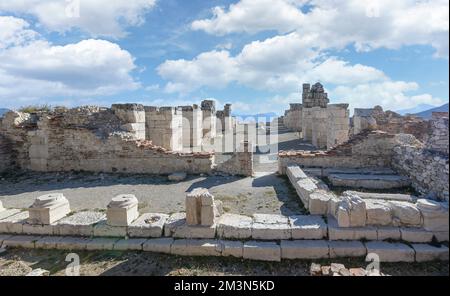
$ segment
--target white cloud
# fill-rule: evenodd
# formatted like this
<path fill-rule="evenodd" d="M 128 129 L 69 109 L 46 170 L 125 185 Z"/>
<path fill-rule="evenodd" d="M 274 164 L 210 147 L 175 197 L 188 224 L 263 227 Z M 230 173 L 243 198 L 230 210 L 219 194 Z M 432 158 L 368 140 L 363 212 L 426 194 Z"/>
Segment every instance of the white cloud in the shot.
<path fill-rule="evenodd" d="M 41 25 L 51 31 L 62 32 L 70 31 L 71 29 L 78 28 L 94 37 L 103 36 L 118 37 L 122 37 L 126 35 L 125 28 L 128 26 L 135 26 L 143 23 L 145 13 L 155 5 L 156 0 L 116 0 L 112 1 L 108 0 L 45 0 L 17 0 L 13 1 L 0 1 L 0 12 L 13 13 L 23 13 L 32 15 L 36 17 Z"/>
<path fill-rule="evenodd" d="M 0 51 L 0 103 L 5 104 L 14 104 L 22 101 L 38 101 L 40 97 L 71 96 L 88 96 L 112 94 L 124 90 L 136 89 L 140 85 L 132 78 L 131 73 L 135 68 L 134 60 L 130 53 L 122 49 L 116 44 L 108 41 L 91 39 L 72 44 L 57 46 L 50 43 L 37 33 L 27 29 L 28 24 L 21 19 L 9 17 L 0 17 L 0 24 L 8 24 L 2 34 L 7 39 L 0 39 L 0 44 L 6 44 Z M 21 28 L 16 25 L 20 24 Z"/>
<path fill-rule="evenodd" d="M 322 48 L 342 48 L 352 43 L 358 51 L 365 51 L 382 47 L 393 49 L 397 49 L 405 45 L 432 45 L 436 50 L 436 55 L 440 57 L 448 57 L 449 47 L 448 35 L 449 31 L 449 4 L 448 0 L 419 1 L 415 0 L 347 0 L 343 1 L 327 0 L 296 1 L 292 0 L 241 0 L 237 3 L 230 5 L 228 9 L 216 6 L 213 10 L 213 16 L 209 19 L 197 20 L 192 23 L 191 27 L 195 30 L 202 30 L 210 34 L 221 35 L 238 32 L 254 33 L 269 30 L 274 30 L 280 33 L 284 33 L 295 30 L 303 36 L 311 36 L 311 46 L 318 46 Z"/>

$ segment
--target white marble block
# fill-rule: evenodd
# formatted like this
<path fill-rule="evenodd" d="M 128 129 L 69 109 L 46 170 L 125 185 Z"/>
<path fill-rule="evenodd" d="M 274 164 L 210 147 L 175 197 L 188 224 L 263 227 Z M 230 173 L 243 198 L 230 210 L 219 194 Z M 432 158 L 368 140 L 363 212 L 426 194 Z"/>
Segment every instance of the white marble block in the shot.
<path fill-rule="evenodd" d="M 112 199 L 107 208 L 107 224 L 110 226 L 120 226 L 122 227 L 130 225 L 133 221 L 137 219 L 139 215 L 138 208 L 138 202 L 137 198 L 133 195 L 118 195 Z"/>
<path fill-rule="evenodd" d="M 59 193 L 55 193 L 53 194 L 49 194 L 38 197 L 33 204 L 28 210 L 29 214 L 29 217 L 27 221 L 30 224 L 34 224 L 49 225 L 63 218 L 70 213 L 70 206 L 68 201 L 63 194 Z"/>

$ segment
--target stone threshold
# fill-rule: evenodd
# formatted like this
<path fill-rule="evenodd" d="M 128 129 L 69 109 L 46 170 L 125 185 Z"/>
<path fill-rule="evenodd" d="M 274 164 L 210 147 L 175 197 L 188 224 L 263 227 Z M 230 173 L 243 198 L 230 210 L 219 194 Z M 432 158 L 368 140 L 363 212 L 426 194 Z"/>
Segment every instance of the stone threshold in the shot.
<path fill-rule="evenodd" d="M 440 260 L 449 261 L 449 251 L 447 246 L 434 246 L 427 244 L 410 244 L 369 241 L 364 243 L 360 241 L 297 240 L 263 241 L 249 241 L 202 239 L 183 239 L 165 238 L 143 239 L 133 238 L 129 239 L 109 238 L 100 237 L 86 238 L 66 236 L 38 236 L 16 235 L 0 235 L 0 248 L 20 248 L 33 249 L 85 251 L 141 251 L 183 256 L 198 256 L 233 257 L 251 260 L 279 262 L 288 259 L 322 259 L 345 258 L 351 257 L 356 258 L 365 258 L 369 253 L 371 258 L 378 257 L 381 262 L 424 262 Z"/>

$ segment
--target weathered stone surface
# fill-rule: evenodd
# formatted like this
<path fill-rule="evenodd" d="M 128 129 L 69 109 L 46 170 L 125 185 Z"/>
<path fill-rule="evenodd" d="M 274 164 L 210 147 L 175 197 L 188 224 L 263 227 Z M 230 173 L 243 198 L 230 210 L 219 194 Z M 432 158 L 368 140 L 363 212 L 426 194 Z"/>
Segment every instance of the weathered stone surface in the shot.
<path fill-rule="evenodd" d="M 280 246 L 273 242 L 248 241 L 244 243 L 243 258 L 246 259 L 265 261 L 277 261 L 277 262 L 281 261 L 281 251 Z"/>
<path fill-rule="evenodd" d="M 201 238 L 210 239 L 215 238 L 216 230 L 216 225 L 208 226 L 194 225 L 190 225 L 186 224 L 186 217 L 184 213 L 176 213 L 171 215 L 167 221 L 164 227 L 164 236 L 171 236 L 175 238 Z"/>
<path fill-rule="evenodd" d="M 357 196 L 348 194 L 343 196 L 341 201 L 337 210 L 337 219 L 339 227 L 362 227 L 366 225 L 366 205 L 364 200 Z"/>
<path fill-rule="evenodd" d="M 369 225 L 375 225 L 384 226 L 392 224 L 392 216 L 391 209 L 385 201 L 376 200 L 370 199 L 366 199 L 366 210 L 367 218 L 366 223 Z"/>
<path fill-rule="evenodd" d="M 0 211 L 0 222 L 4 219 L 14 215 L 22 211 L 18 209 L 5 209 L 2 211 Z"/>
<path fill-rule="evenodd" d="M 176 182 L 180 182 L 186 179 L 187 175 L 185 172 L 178 172 L 171 174 L 168 176 L 168 180 L 171 181 Z"/>
<path fill-rule="evenodd" d="M 299 240 L 289 241 L 281 240 L 281 257 L 284 259 L 310 259 L 329 258 L 329 249 L 328 242 L 323 240 Z"/>
<path fill-rule="evenodd" d="M 4 240 L 11 237 L 13 235 L 1 235 L 0 233 L 0 247 L 1 247 Z"/>
<path fill-rule="evenodd" d="M 378 189 L 388 189 L 401 188 L 409 186 L 411 182 L 408 178 L 402 176 L 396 175 L 374 175 L 352 174 L 329 174 L 328 178 L 334 186 L 347 187 L 355 188 Z"/>
<path fill-rule="evenodd" d="M 295 215 L 293 216 L 289 216 L 289 223 L 291 226 L 291 235 L 292 239 L 321 239 L 327 236 L 327 225 L 321 216 L 305 215 Z"/>
<path fill-rule="evenodd" d="M 449 232 L 447 231 L 443 231 L 445 232 L 434 232 L 434 235 L 437 241 L 440 242 L 449 242 Z"/>
<path fill-rule="evenodd" d="M 68 201 L 62 193 L 54 193 L 40 196 L 34 201 L 32 206 L 28 209 L 29 213 L 29 218 L 27 219 L 27 223 L 32 224 L 49 225 L 61 219 L 70 213 L 70 206 Z"/>
<path fill-rule="evenodd" d="M 330 258 L 345 257 L 363 257 L 365 256 L 367 251 L 366 248 L 362 242 L 358 241 L 331 241 L 329 242 L 330 254 Z"/>
<path fill-rule="evenodd" d="M 448 261 L 449 259 L 449 251 L 448 247 L 442 245 L 438 247 L 429 245 L 430 244 L 412 244 L 412 246 L 415 252 L 415 260 L 418 262 L 425 262 L 439 260 L 444 261 Z"/>
<path fill-rule="evenodd" d="M 252 234 L 252 238 L 257 239 L 270 240 L 275 239 L 291 239 L 291 228 L 289 224 L 288 217 L 279 215 L 265 214 L 253 214 Z"/>
<path fill-rule="evenodd" d="M 220 242 L 222 249 L 222 256 L 229 256 L 238 258 L 242 258 L 243 256 L 243 246 L 244 246 L 243 242 L 239 241 L 220 241 Z"/>
<path fill-rule="evenodd" d="M 221 247 L 217 240 L 209 240 L 203 239 L 199 240 L 193 239 L 182 239 L 178 240 L 175 240 L 172 245 L 171 250 L 171 254 L 187 256 L 221 256 Z"/>
<path fill-rule="evenodd" d="M 0 221 L 0 233 L 8 233 L 19 234 L 23 233 L 23 224 L 25 224 L 27 219 L 28 219 L 29 215 L 28 211 L 21 211 L 23 212 L 18 212 L 18 213 L 8 217 L 1 220 Z"/>
<path fill-rule="evenodd" d="M 23 224 L 23 232 L 24 234 L 35 235 L 53 235 L 54 233 L 55 224 L 48 225 L 36 224 L 28 224 L 28 222 Z"/>
<path fill-rule="evenodd" d="M 317 185 L 310 179 L 312 178 L 308 178 L 304 179 L 301 179 L 294 184 L 293 184 L 296 191 L 305 207 L 305 208 L 309 208 L 309 200 L 310 194 L 311 194 L 316 190 L 318 189 Z"/>
<path fill-rule="evenodd" d="M 47 270 L 43 270 L 45 269 L 38 268 L 33 270 L 27 274 L 25 275 L 28 276 L 49 276 L 50 274 L 51 273 Z"/>
<path fill-rule="evenodd" d="M 114 243 L 114 250 L 123 251 L 129 250 L 142 251 L 143 249 L 143 244 L 148 240 L 144 238 L 133 238 L 131 239 L 121 239 Z"/>
<path fill-rule="evenodd" d="M 35 248 L 35 242 L 42 238 L 43 237 L 37 236 L 32 236 L 16 235 L 4 239 L 2 245 L 2 247 L 6 247 L 23 248 L 30 249 Z"/>
<path fill-rule="evenodd" d="M 86 250 L 86 244 L 91 240 L 90 238 L 78 237 L 63 237 L 62 239 L 57 242 L 56 248 L 62 250 Z"/>
<path fill-rule="evenodd" d="M 127 235 L 127 227 L 119 226 L 109 226 L 107 220 L 102 220 L 94 226 L 93 233 L 94 237 L 126 237 Z"/>
<path fill-rule="evenodd" d="M 253 220 L 251 217 L 233 214 L 223 214 L 220 219 L 217 226 L 217 233 L 218 237 L 224 238 L 235 239 L 246 239 L 251 237 Z"/>
<path fill-rule="evenodd" d="M 427 243 L 432 241 L 433 237 L 433 233 L 425 230 L 421 228 L 411 228 L 401 227 L 400 230 L 401 234 L 401 238 L 403 241 L 417 243 Z"/>
<path fill-rule="evenodd" d="M 170 254 L 171 250 L 171 247 L 174 241 L 173 238 L 158 238 L 154 239 L 150 239 L 143 243 L 143 251 L 146 251 L 160 253 Z"/>
<path fill-rule="evenodd" d="M 415 258 L 415 254 L 413 249 L 408 246 L 404 244 L 398 243 L 393 243 L 381 242 L 368 242 L 365 244 L 367 249 L 367 253 L 374 253 L 378 255 L 381 262 L 414 262 Z"/>
<path fill-rule="evenodd" d="M 86 250 L 112 250 L 114 249 L 114 245 L 118 240 L 119 239 L 109 238 L 94 238 L 92 239 L 86 243 Z"/>
<path fill-rule="evenodd" d="M 164 226 L 169 216 L 165 214 L 151 213 L 145 213 L 136 220 L 127 228 L 127 232 L 129 237 L 161 237 L 163 234 Z"/>
<path fill-rule="evenodd" d="M 70 216 L 64 218 L 58 221 L 54 229 L 54 235 L 71 236 L 84 236 L 89 237 L 93 235 L 94 224 L 95 225 L 100 222 L 105 220 L 106 216 L 103 212 L 86 211 L 78 212 Z"/>
<path fill-rule="evenodd" d="M 376 228 L 371 226 L 361 227 L 339 227 L 336 220 L 332 217 L 328 215 L 328 234 L 330 240 L 363 240 L 361 239 L 370 240 L 377 240 L 378 237 Z"/>
<path fill-rule="evenodd" d="M 57 247 L 58 242 L 62 240 L 63 238 L 64 237 L 56 236 L 45 236 L 35 242 L 35 248 L 40 249 L 56 249 Z"/>
<path fill-rule="evenodd" d="M 422 215 L 423 219 L 423 226 L 426 230 L 433 231 L 449 231 L 449 210 L 448 203 L 440 202 L 424 199 L 419 199 L 416 204 Z"/>
<path fill-rule="evenodd" d="M 6 209 L 3 207 L 3 204 L 1 200 L 0 203 L 0 212 L 2 212 Z"/>
<path fill-rule="evenodd" d="M 216 217 L 214 208 L 214 204 L 210 205 L 206 205 L 202 203 L 201 212 L 201 225 L 206 226 L 210 226 L 214 224 L 215 224 L 215 217 Z"/>
<path fill-rule="evenodd" d="M 324 190 L 316 190 L 316 191 L 311 194 L 310 194 L 309 198 L 308 209 L 311 215 L 323 215 L 327 214 L 328 210 L 328 203 L 332 197 L 331 193 Z"/>
<path fill-rule="evenodd" d="M 107 206 L 107 224 L 110 226 L 125 227 L 129 225 L 138 218 L 139 214 L 138 209 L 138 202 L 137 198 L 133 195 L 129 194 L 124 194 L 115 196 Z"/>
<path fill-rule="evenodd" d="M 384 227 L 378 227 L 377 230 L 377 240 L 381 240 L 379 241 L 386 240 L 399 240 L 401 239 L 401 235 L 400 228 L 398 227 L 392 227 L 386 226 Z"/>
<path fill-rule="evenodd" d="M 392 210 L 394 219 L 398 222 L 393 224 L 400 224 L 395 226 L 403 225 L 410 226 L 421 226 L 422 220 L 420 212 L 414 204 L 406 202 L 394 201 L 389 201 L 388 204 Z"/>
<path fill-rule="evenodd" d="M 287 166 L 286 171 L 286 173 L 291 182 L 291 183 L 295 184 L 298 180 L 307 178 L 307 176 L 299 166 L 295 165 L 291 166 Z"/>

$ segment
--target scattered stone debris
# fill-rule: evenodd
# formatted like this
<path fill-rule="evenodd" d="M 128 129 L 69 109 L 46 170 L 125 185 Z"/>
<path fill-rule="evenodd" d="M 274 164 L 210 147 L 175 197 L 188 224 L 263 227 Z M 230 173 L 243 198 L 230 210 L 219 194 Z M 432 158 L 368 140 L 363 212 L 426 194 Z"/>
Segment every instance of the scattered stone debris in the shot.
<path fill-rule="evenodd" d="M 50 272 L 46 270 L 39 268 L 37 269 L 35 269 L 28 273 L 26 276 L 49 276 L 50 274 Z"/>
<path fill-rule="evenodd" d="M 312 263 L 310 269 L 310 275 L 313 276 L 387 276 L 376 269 L 368 270 L 361 268 L 346 268 L 345 265 L 338 263 L 333 263 L 329 266 L 322 266 L 316 263 Z"/>
<path fill-rule="evenodd" d="M 175 172 L 177 173 L 170 174 L 168 177 L 169 181 L 179 182 L 185 180 L 187 176 L 188 175 L 184 172 Z"/>

